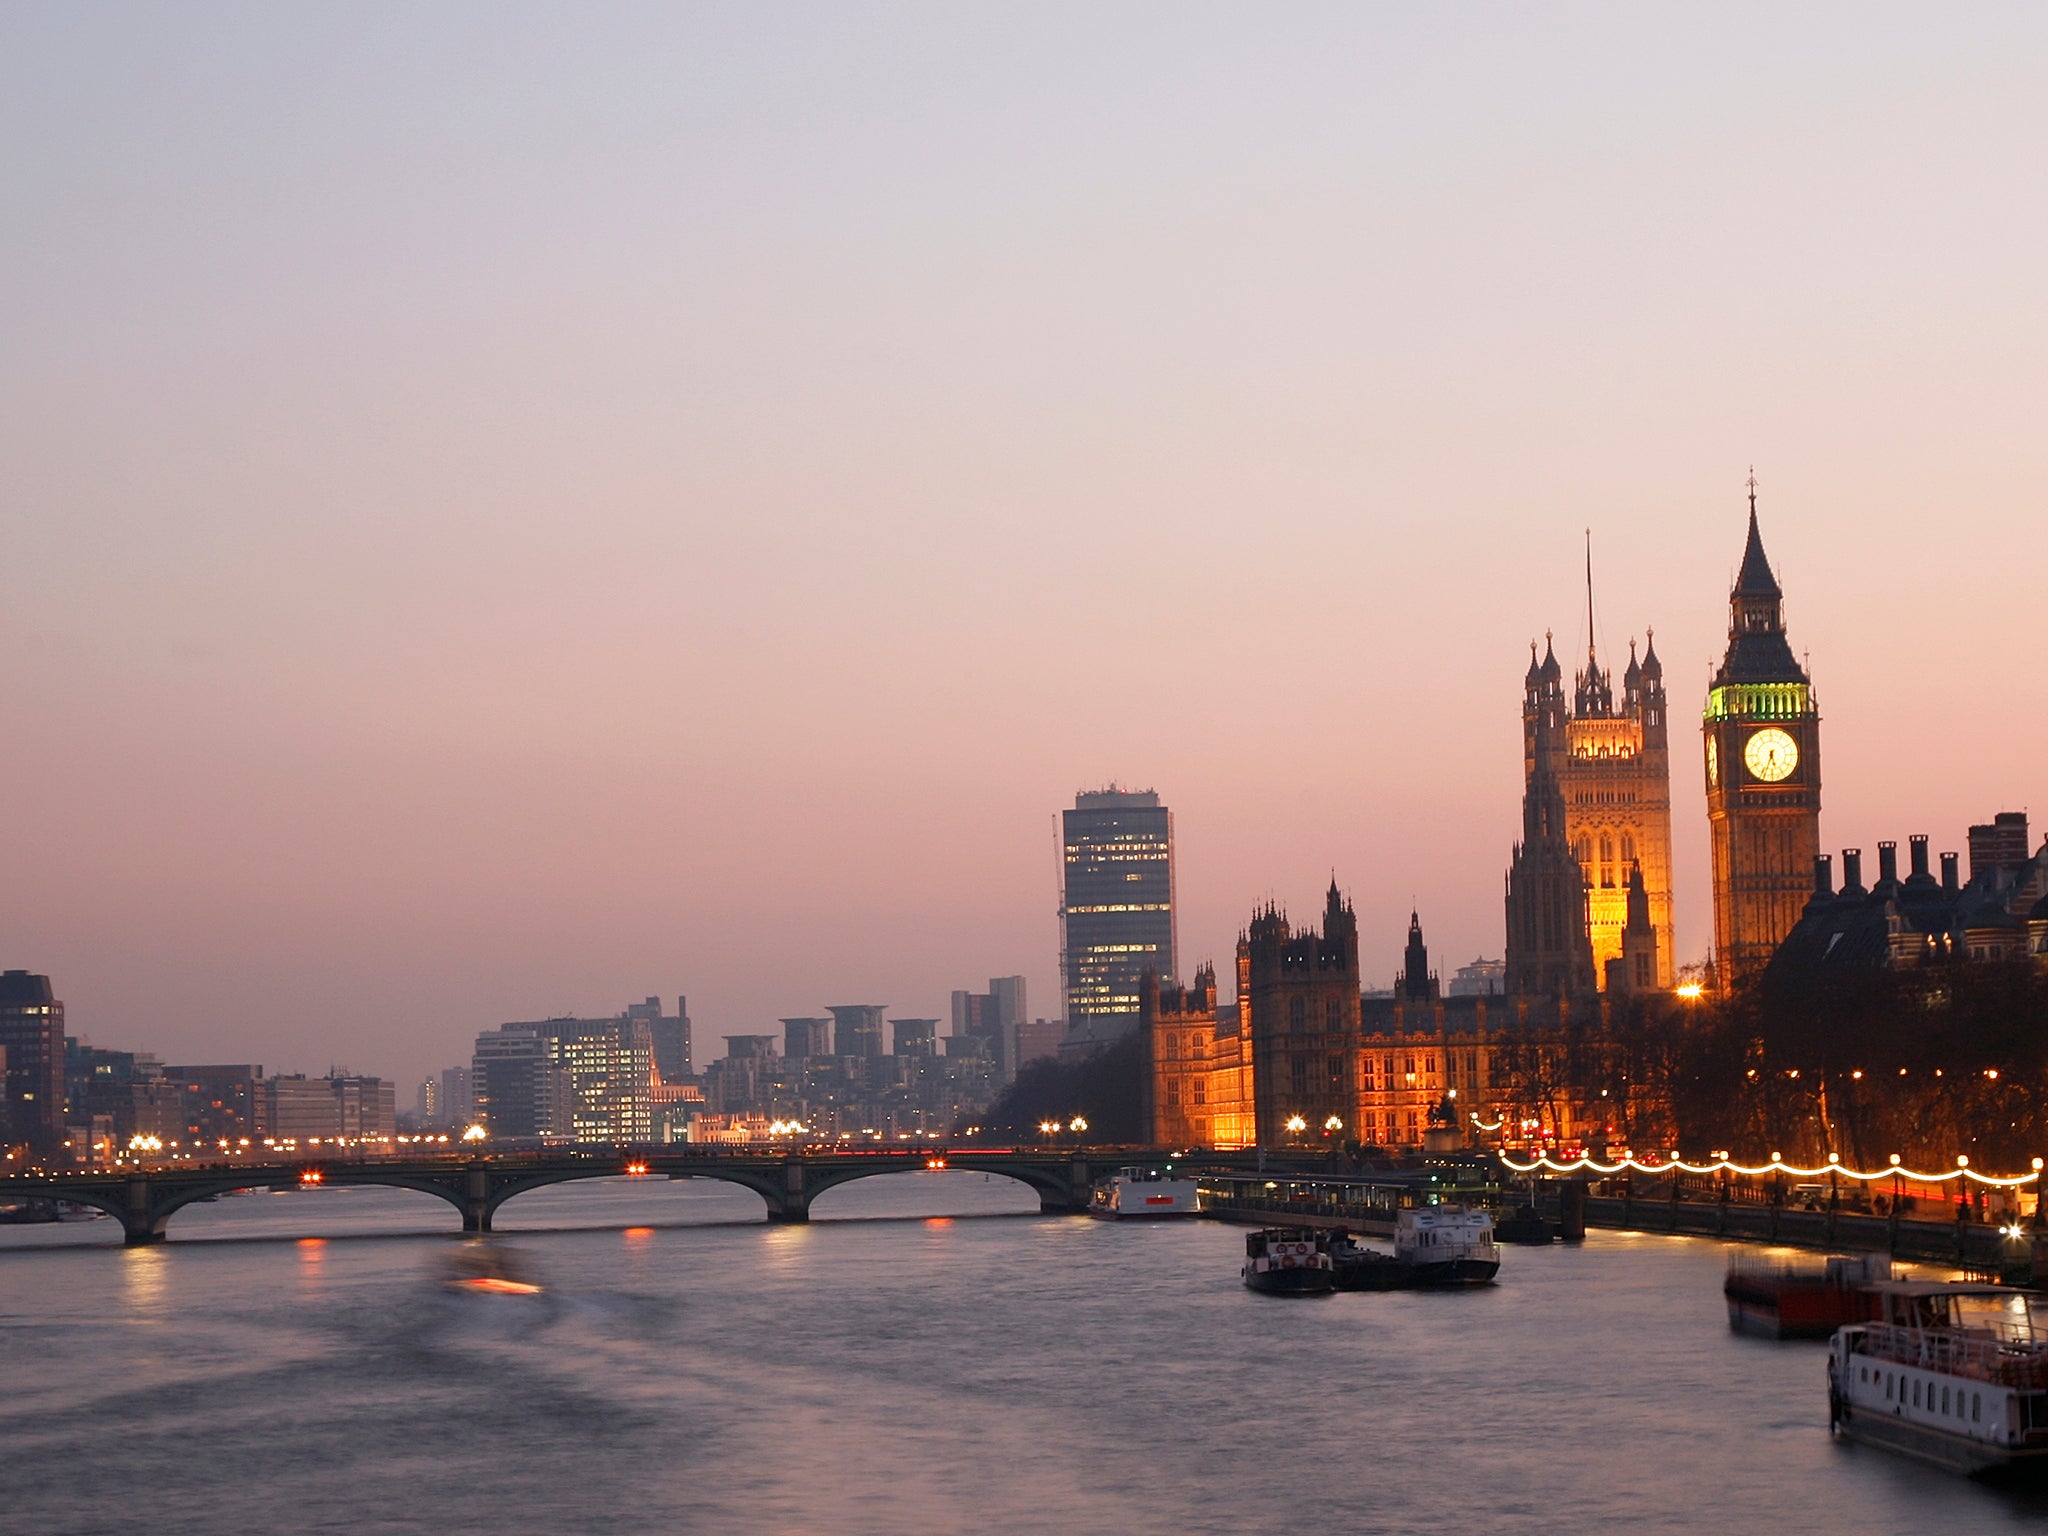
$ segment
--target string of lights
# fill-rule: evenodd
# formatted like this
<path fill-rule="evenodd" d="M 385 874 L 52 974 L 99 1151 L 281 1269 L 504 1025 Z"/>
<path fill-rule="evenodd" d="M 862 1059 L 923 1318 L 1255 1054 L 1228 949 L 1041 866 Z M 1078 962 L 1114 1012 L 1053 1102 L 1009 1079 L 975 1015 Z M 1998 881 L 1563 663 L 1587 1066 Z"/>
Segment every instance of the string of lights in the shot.
<path fill-rule="evenodd" d="M 1804 1168 L 1786 1163 L 1775 1152 L 1768 1163 L 1754 1166 L 1739 1164 L 1725 1157 L 1706 1163 L 1693 1163 L 1678 1159 L 1650 1163 L 1628 1156 L 1609 1166 L 1586 1156 L 1570 1162 L 1559 1162 L 1543 1155 L 1525 1165 L 1503 1155 L 1502 1164 L 1519 1174 L 1546 1171 L 1558 1173 L 1592 1172 L 1607 1176 L 1630 1170 L 1653 1174 L 1677 1172 L 1711 1174 L 1726 1171 L 1744 1175 L 1783 1174 L 1809 1178 L 1830 1173 L 1865 1182 L 1894 1178 L 1926 1183 L 1938 1183 L 1964 1178 L 1992 1187 L 2011 1188 L 2040 1181 L 2044 1159 L 2034 1158 L 2031 1173 L 2007 1176 L 1987 1174 L 1970 1167 L 1967 1156 L 1959 1156 L 1956 1168 L 1940 1173 L 1919 1172 L 1902 1167 L 1900 1157 L 1893 1155 L 1890 1166 L 1876 1171 L 1855 1170 L 1840 1163 L 1838 1154 L 1830 1154 L 1829 1163 L 1815 1168 Z"/>

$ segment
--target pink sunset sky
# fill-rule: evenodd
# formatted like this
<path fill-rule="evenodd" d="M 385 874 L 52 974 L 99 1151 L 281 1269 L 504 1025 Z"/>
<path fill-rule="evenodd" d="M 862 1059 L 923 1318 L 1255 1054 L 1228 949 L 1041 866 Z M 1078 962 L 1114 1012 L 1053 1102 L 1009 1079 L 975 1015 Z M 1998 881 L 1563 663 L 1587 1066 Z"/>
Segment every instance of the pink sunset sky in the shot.
<path fill-rule="evenodd" d="M 2048 808 L 2048 680 L 2040 628 L 2048 485 L 2048 12 L 2036 7 L 485 6 L 10 6 L 0 13 L 0 690 L 8 721 L 0 963 L 50 973 L 77 1035 L 166 1057 L 418 1078 L 497 1023 L 687 992 L 700 1042 L 851 1000 L 943 1017 L 951 989 L 1022 971 L 1037 1014 L 1057 1012 L 1055 814 L 1083 786 L 1155 786 L 1176 813 L 1182 966 L 1224 956 L 1257 900 L 1313 915 L 1332 870 L 1359 904 L 1368 983 L 1390 979 L 1414 901 L 1442 970 L 1503 949 L 1502 876 L 1520 820 L 1519 699 L 1529 640 L 1554 627 L 1568 670 L 1583 650 L 1582 529 L 1592 528 L 1604 657 L 1654 625 L 1673 700 L 1680 959 L 1703 958 L 1711 932 L 1696 708 L 1722 644 L 1751 464 L 1795 649 L 1809 652 L 1824 717 L 1825 847 L 1929 833 L 1942 850 L 1999 809 Z"/>

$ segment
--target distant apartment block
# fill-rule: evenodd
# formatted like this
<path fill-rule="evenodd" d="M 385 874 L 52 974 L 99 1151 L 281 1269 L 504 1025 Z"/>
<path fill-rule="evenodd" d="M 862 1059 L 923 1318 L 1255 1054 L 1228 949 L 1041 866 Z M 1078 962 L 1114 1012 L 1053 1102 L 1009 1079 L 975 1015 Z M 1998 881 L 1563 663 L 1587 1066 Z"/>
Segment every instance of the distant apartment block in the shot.
<path fill-rule="evenodd" d="M 859 1005 L 827 1005 L 834 1022 L 834 1054 L 843 1057 L 877 1058 L 884 1055 L 884 1004 L 863 1004 Z"/>
<path fill-rule="evenodd" d="M 994 1064 L 1003 1083 L 1012 1080 L 1021 1061 L 1019 1031 L 1027 1019 L 1026 984 L 1023 975 L 991 978 L 987 993 L 956 989 L 952 995 L 951 1045 L 947 1049 L 955 1055 L 977 1052 Z"/>
<path fill-rule="evenodd" d="M 694 1072 L 692 1033 L 686 997 L 678 996 L 675 1014 L 664 1014 L 659 997 L 648 997 L 643 1004 L 629 1005 L 624 1014 L 628 1020 L 643 1022 L 648 1026 L 656 1081 L 667 1083 L 678 1083 L 690 1078 Z"/>

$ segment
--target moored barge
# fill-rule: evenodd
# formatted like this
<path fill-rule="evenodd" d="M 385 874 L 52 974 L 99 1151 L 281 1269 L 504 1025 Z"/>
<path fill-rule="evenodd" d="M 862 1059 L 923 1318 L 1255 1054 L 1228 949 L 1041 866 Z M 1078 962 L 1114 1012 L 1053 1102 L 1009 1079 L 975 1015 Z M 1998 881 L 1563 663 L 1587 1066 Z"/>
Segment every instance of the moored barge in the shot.
<path fill-rule="evenodd" d="M 1740 1253 L 1732 1258 L 1723 1284 L 1729 1324 L 1734 1331 L 1775 1339 L 1827 1338 L 1844 1325 L 1872 1320 L 1877 1316 L 1874 1284 L 1892 1279 L 1891 1261 L 1882 1255 L 1828 1256 L 1819 1263 Z"/>

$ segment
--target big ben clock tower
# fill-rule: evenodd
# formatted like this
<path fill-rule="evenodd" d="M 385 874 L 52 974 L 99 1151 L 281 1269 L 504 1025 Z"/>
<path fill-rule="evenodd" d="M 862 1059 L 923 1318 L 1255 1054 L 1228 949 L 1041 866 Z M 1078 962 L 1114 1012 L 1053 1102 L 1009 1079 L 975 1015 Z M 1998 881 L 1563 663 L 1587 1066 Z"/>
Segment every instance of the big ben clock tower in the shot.
<path fill-rule="evenodd" d="M 1722 987 L 1731 988 L 1761 970 L 1801 914 L 1811 892 L 1820 807 L 1819 718 L 1809 678 L 1792 653 L 1783 627 L 1782 594 L 1764 553 L 1756 513 L 1756 481 L 1749 481 L 1750 513 L 1746 551 L 1730 598 L 1731 612 L 1727 652 L 1707 696 L 1703 719 L 1704 761 L 1711 838 L 1716 967 Z"/>

